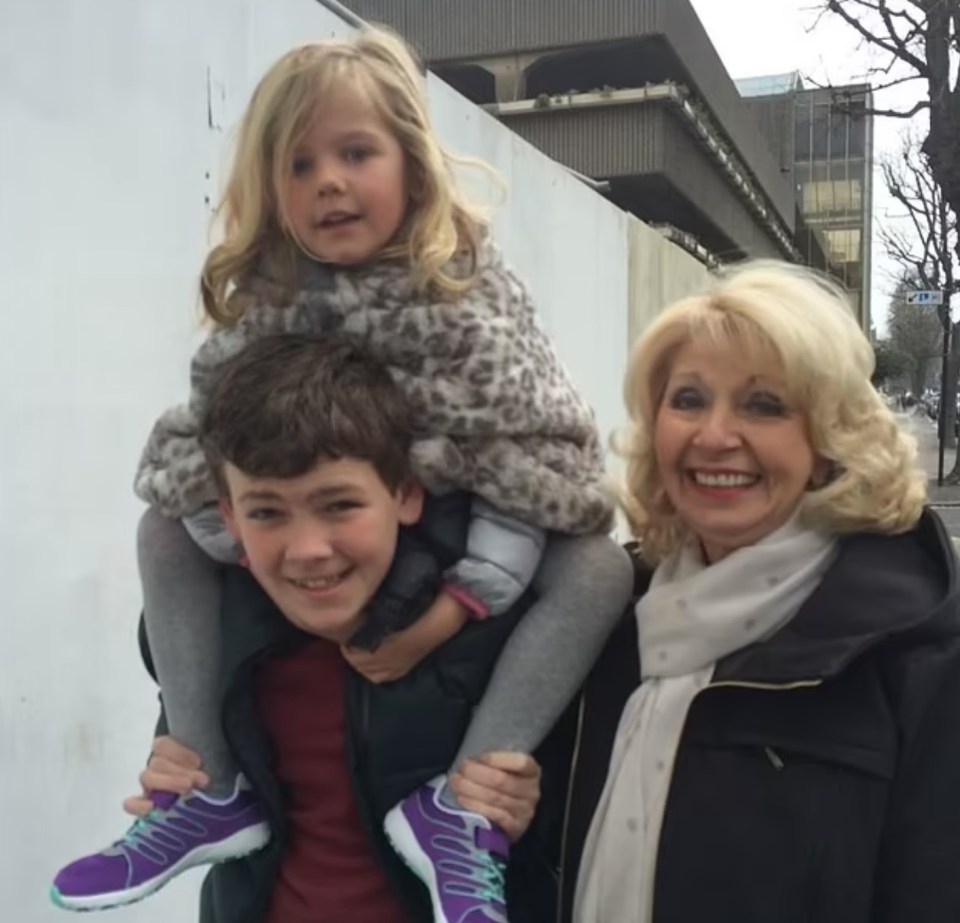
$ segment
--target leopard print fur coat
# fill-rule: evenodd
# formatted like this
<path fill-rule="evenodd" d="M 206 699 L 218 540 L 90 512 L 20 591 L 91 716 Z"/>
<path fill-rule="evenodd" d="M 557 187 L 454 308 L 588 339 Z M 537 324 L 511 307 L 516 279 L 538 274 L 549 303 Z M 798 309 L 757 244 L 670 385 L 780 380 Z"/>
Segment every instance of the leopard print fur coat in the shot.
<path fill-rule="evenodd" d="M 478 253 L 478 282 L 455 300 L 416 294 L 408 266 L 384 261 L 353 270 L 333 270 L 287 250 L 269 253 L 230 295 L 241 318 L 232 326 L 212 332 L 192 360 L 190 403 L 167 410 L 154 426 L 138 467 L 134 485 L 138 496 L 171 517 L 184 518 L 218 496 L 197 436 L 209 383 L 218 366 L 256 338 L 282 333 L 337 334 L 356 339 L 386 365 L 412 405 L 416 437 L 412 454 L 413 469 L 427 490 L 440 493 L 459 487 L 480 496 L 505 513 L 539 527 L 570 533 L 601 531 L 609 527 L 613 506 L 602 481 L 602 451 L 592 411 L 577 391 L 540 322 L 527 288 L 505 263 L 496 245 L 486 236 Z"/>

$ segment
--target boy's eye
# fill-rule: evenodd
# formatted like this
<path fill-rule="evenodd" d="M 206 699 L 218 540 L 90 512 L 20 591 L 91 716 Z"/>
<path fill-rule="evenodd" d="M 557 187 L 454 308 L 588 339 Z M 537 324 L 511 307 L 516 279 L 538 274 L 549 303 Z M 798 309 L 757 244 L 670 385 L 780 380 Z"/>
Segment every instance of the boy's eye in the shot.
<path fill-rule="evenodd" d="M 312 160 L 308 157 L 303 156 L 294 158 L 292 165 L 292 172 L 295 177 L 299 177 L 304 175 L 309 172 L 312 166 Z"/>
<path fill-rule="evenodd" d="M 697 409 L 702 408 L 705 402 L 702 395 L 697 389 L 690 387 L 680 387 L 670 395 L 669 406 L 674 409 L 682 410 Z"/>
<path fill-rule="evenodd" d="M 262 507 L 258 508 L 249 509 L 245 515 L 247 519 L 260 522 L 272 520 L 280 516 L 282 512 L 273 508 Z"/>
<path fill-rule="evenodd" d="M 336 515 L 344 514 L 360 507 L 361 505 L 358 501 L 352 500 L 340 500 L 327 505 L 326 509 L 328 513 Z"/>

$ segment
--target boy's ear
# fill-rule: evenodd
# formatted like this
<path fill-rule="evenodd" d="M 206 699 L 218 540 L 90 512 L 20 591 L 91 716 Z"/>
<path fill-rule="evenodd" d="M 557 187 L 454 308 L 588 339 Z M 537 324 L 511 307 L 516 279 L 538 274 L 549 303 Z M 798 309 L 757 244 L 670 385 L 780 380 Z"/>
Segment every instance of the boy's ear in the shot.
<path fill-rule="evenodd" d="M 240 537 L 237 525 L 235 512 L 232 503 L 228 497 L 222 496 L 219 501 L 219 509 L 227 530 L 236 541 L 240 544 Z"/>
<path fill-rule="evenodd" d="M 398 517 L 400 524 L 408 526 L 416 524 L 420 519 L 422 514 L 424 501 L 424 491 L 422 485 L 415 478 L 408 478 L 400 487 L 398 491 L 399 506 Z"/>

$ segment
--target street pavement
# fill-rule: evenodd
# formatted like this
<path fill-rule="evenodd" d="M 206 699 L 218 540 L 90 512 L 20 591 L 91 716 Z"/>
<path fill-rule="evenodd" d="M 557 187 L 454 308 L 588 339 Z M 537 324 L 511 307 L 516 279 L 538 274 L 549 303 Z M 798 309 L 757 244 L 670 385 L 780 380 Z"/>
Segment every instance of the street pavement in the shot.
<path fill-rule="evenodd" d="M 920 411 L 897 414 L 899 422 L 917 438 L 919 461 L 928 478 L 930 504 L 934 507 L 945 523 L 950 534 L 955 538 L 960 538 L 960 486 L 948 486 L 938 487 L 936 481 L 938 466 L 938 444 L 936 424 Z M 944 455 L 944 471 L 946 476 L 952 470 L 956 450 L 947 446 Z"/>

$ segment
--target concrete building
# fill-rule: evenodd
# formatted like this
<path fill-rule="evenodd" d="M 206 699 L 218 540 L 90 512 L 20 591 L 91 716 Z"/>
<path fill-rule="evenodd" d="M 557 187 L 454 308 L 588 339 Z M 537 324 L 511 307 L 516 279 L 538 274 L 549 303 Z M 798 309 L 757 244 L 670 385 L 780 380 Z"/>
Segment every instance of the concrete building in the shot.
<path fill-rule="evenodd" d="M 822 247 L 829 269 L 852 293 L 853 306 L 864 330 L 871 329 L 870 283 L 872 246 L 873 144 L 872 94 L 869 85 L 806 89 L 798 72 L 739 80 L 736 86 L 761 125 L 783 171 L 791 174 L 809 240 L 797 240 L 801 249 Z"/>
<path fill-rule="evenodd" d="M 747 255 L 803 259 L 797 243 L 798 212 L 791 174 L 771 151 L 751 111 L 727 73 L 688 0 L 444 0 L 350 0 L 351 9 L 369 21 L 390 24 L 416 46 L 432 70 L 558 162 L 598 182 L 616 204 L 666 232 L 706 259 L 733 260 Z"/>

